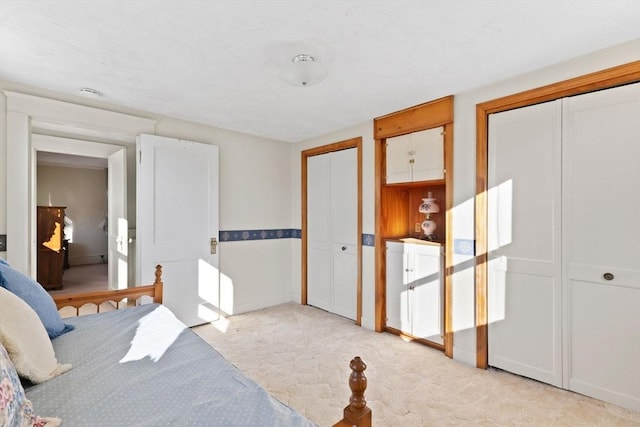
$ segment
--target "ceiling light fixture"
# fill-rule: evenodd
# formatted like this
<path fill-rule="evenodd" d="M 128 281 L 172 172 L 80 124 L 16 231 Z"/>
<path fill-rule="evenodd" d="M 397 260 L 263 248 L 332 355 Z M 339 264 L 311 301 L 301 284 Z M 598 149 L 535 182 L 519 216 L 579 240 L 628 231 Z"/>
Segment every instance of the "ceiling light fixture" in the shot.
<path fill-rule="evenodd" d="M 101 92 L 95 89 L 90 88 L 86 87 L 84 87 L 80 89 L 80 94 L 89 97 L 96 98 L 101 96 L 102 94 Z"/>
<path fill-rule="evenodd" d="M 281 69 L 279 73 L 280 79 L 287 84 L 298 87 L 306 87 L 314 85 L 320 82 L 326 78 L 328 73 L 327 69 L 312 56 L 307 54 L 299 54 L 294 56 L 291 61 L 285 64 Z"/>

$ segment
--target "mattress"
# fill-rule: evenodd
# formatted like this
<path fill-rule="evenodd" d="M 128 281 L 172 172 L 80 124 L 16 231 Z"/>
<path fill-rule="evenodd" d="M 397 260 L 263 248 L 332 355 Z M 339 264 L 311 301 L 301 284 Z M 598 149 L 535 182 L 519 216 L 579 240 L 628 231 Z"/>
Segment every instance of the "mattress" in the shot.
<path fill-rule="evenodd" d="M 72 363 L 71 370 L 42 384 L 26 386 L 26 393 L 33 403 L 37 413 L 62 418 L 62 426 L 276 426 L 315 426 L 302 415 L 273 397 L 178 320 L 165 306 L 153 304 L 120 310 L 66 319 L 65 321 L 75 326 L 74 330 L 52 340 L 56 356 L 61 363 Z"/>

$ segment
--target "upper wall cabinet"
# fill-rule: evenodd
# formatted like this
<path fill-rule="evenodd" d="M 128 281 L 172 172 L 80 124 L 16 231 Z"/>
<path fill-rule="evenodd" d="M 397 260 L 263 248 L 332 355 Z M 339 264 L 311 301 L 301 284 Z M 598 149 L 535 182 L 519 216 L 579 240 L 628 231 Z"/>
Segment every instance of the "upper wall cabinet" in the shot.
<path fill-rule="evenodd" d="M 386 184 L 439 180 L 444 179 L 444 132 L 443 127 L 438 127 L 395 137 L 387 138 L 386 143 Z"/>

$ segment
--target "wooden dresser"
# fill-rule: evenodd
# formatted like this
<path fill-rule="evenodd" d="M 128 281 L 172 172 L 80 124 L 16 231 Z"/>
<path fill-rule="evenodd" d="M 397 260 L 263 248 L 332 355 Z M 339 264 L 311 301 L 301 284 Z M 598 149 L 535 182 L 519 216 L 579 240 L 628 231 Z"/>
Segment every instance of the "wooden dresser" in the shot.
<path fill-rule="evenodd" d="M 37 263 L 38 267 L 37 272 L 37 280 L 45 289 L 50 290 L 62 289 L 62 278 L 64 262 L 64 225 L 65 207 L 53 206 L 37 206 L 37 234 L 38 256 Z"/>

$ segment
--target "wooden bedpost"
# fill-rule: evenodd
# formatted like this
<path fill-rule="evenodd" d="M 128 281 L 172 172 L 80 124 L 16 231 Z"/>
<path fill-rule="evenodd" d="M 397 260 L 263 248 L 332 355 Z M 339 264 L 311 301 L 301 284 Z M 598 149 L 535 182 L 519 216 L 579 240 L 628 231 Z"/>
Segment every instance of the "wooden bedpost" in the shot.
<path fill-rule="evenodd" d="M 344 408 L 343 419 L 333 426 L 336 427 L 344 427 L 348 426 L 363 427 L 371 427 L 372 423 L 372 416 L 371 409 L 367 407 L 364 395 L 367 385 L 367 379 L 364 373 L 367 365 L 360 357 L 356 356 L 350 363 L 350 367 L 352 371 L 349 380 L 349 385 L 352 392 L 350 399 L 350 404 Z"/>
<path fill-rule="evenodd" d="M 154 284 L 155 288 L 154 299 L 153 297 L 154 303 L 161 304 L 163 299 L 163 293 L 162 270 L 162 265 L 158 264 L 155 269 L 155 279 Z"/>

